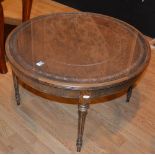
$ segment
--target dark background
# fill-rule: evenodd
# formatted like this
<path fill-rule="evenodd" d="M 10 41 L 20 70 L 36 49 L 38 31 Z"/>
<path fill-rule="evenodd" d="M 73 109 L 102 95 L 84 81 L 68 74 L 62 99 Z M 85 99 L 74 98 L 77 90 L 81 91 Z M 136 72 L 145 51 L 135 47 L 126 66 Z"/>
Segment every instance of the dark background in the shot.
<path fill-rule="evenodd" d="M 83 11 L 91 12 L 100 13 L 107 15 L 114 16 L 112 17 L 118 18 L 125 21 L 134 26 L 138 29 L 143 33 L 151 37 L 155 37 L 155 0 L 110 0 L 56 0 L 56 1 L 72 7 L 80 10 Z"/>

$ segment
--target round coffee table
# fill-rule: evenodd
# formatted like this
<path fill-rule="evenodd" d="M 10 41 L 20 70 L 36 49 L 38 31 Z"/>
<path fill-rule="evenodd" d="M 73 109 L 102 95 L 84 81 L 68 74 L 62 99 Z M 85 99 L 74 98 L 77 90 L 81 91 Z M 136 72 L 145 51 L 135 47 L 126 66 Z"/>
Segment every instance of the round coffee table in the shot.
<path fill-rule="evenodd" d="M 35 18 L 17 27 L 10 35 L 7 40 L 6 46 L 6 50 L 8 58 L 12 67 L 16 100 L 18 106 L 20 103 L 20 98 L 18 84 L 18 78 L 33 88 L 45 93 L 68 98 L 79 98 L 78 111 L 79 116 L 78 125 L 77 152 L 81 150 L 85 119 L 91 99 L 96 97 L 110 95 L 123 90 L 127 90 L 127 102 L 129 102 L 134 84 L 149 62 L 150 56 L 150 49 L 149 45 L 141 33 L 131 26 L 126 23 L 111 17 L 92 13 L 77 13 L 61 13 L 48 15 Z"/>

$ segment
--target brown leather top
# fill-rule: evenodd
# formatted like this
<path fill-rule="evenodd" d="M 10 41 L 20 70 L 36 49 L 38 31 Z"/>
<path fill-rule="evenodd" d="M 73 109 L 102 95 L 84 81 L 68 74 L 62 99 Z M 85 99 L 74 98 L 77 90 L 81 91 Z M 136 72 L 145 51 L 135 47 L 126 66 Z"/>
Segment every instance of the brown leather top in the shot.
<path fill-rule="evenodd" d="M 137 30 L 125 23 L 111 17 L 90 13 L 61 13 L 57 14 L 53 14 L 46 16 L 42 16 L 38 18 L 35 18 L 21 25 L 12 32 L 7 42 L 7 54 L 11 63 L 22 72 L 24 72 L 28 75 L 40 80 L 42 79 L 50 81 L 54 81 L 66 83 L 83 84 L 97 84 L 111 82 L 113 83 L 131 78 L 137 75 L 144 70 L 144 68 L 148 62 L 150 57 L 150 49 L 148 44 L 143 37 Z"/>

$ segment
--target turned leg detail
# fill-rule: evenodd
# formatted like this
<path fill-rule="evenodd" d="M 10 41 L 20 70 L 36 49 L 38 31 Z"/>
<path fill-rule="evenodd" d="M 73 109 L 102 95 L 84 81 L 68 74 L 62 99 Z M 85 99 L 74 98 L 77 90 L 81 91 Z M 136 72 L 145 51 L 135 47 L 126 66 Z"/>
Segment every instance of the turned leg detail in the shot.
<path fill-rule="evenodd" d="M 132 93 L 133 86 L 130 86 L 128 89 L 127 93 L 127 97 L 126 102 L 129 102 L 131 97 Z"/>
<path fill-rule="evenodd" d="M 76 144 L 77 148 L 77 152 L 80 152 L 81 150 L 82 145 L 83 141 L 83 136 L 85 121 L 87 113 L 87 111 L 89 107 L 89 99 L 90 101 L 89 97 L 91 96 L 86 95 L 82 95 L 84 96 L 81 96 L 79 105 L 78 106 L 78 136 Z"/>
<path fill-rule="evenodd" d="M 13 73 L 12 72 L 13 78 L 14 88 L 15 92 L 15 96 L 17 105 L 20 105 L 20 98 L 19 89 L 19 85 L 17 76 Z"/>

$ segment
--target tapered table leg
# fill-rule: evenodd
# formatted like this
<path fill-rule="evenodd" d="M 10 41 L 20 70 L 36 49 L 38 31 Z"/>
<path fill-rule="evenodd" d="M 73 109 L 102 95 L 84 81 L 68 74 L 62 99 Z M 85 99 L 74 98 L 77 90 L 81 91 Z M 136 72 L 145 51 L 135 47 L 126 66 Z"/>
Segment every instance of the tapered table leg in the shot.
<path fill-rule="evenodd" d="M 79 105 L 78 106 L 78 118 L 79 116 L 78 121 L 78 136 L 76 145 L 77 147 L 77 152 L 80 152 L 81 150 L 83 140 L 83 136 L 85 121 L 87 113 L 87 111 L 89 107 L 89 102 L 90 100 L 88 95 L 85 95 L 81 96 Z"/>
<path fill-rule="evenodd" d="M 130 86 L 128 89 L 127 93 L 127 97 L 126 102 L 129 102 L 131 97 L 132 93 L 133 86 Z"/>
<path fill-rule="evenodd" d="M 20 98 L 19 89 L 19 85 L 17 76 L 13 73 L 12 72 L 13 78 L 14 88 L 15 92 L 15 96 L 17 105 L 20 105 Z"/>

